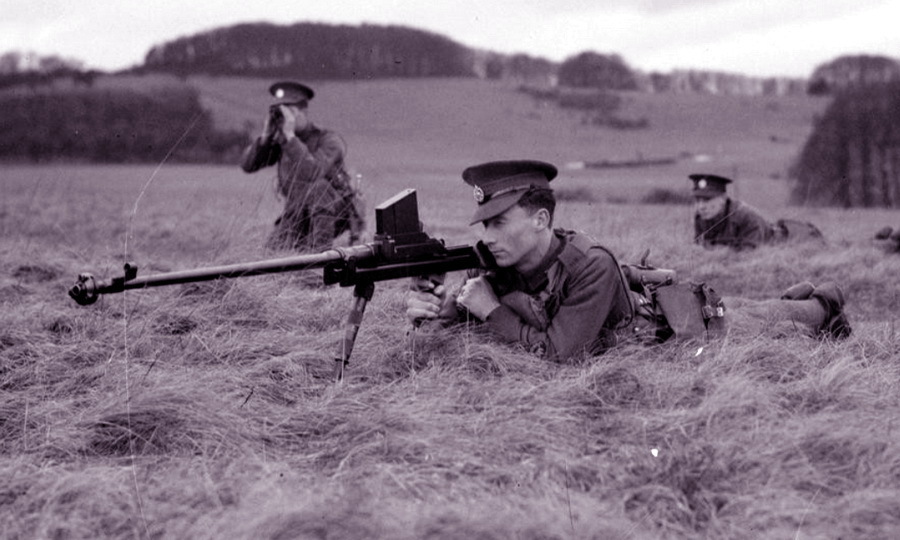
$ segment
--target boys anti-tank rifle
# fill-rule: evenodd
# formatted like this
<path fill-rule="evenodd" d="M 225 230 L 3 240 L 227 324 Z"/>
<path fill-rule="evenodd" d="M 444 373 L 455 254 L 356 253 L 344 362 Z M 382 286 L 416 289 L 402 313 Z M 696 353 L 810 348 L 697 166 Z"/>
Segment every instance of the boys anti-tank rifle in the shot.
<path fill-rule="evenodd" d="M 215 280 L 225 278 L 235 278 L 322 268 L 324 285 L 338 284 L 343 287 L 354 286 L 352 307 L 344 323 L 344 335 L 335 358 L 335 377 L 340 380 L 348 363 L 367 304 L 373 298 L 375 282 L 421 276 L 437 275 L 452 271 L 493 267 L 493 257 L 483 245 L 447 247 L 442 240 L 433 238 L 426 234 L 419 219 L 416 190 L 406 189 L 376 207 L 376 231 L 372 243 L 330 249 L 317 254 L 301 255 L 243 263 L 164 273 L 138 277 L 138 267 L 131 263 L 125 263 L 123 275 L 105 280 L 98 280 L 88 273 L 80 274 L 75 285 L 69 291 L 69 295 L 80 305 L 94 304 L 101 295 L 123 292 L 129 290 Z"/>

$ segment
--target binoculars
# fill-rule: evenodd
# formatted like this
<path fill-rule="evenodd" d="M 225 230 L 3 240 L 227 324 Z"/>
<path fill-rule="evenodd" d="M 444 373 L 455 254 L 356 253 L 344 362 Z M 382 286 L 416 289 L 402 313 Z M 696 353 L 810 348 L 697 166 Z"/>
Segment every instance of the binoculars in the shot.
<path fill-rule="evenodd" d="M 269 117 L 272 122 L 280 123 L 283 119 L 283 114 L 279 104 L 274 104 L 269 107 Z"/>

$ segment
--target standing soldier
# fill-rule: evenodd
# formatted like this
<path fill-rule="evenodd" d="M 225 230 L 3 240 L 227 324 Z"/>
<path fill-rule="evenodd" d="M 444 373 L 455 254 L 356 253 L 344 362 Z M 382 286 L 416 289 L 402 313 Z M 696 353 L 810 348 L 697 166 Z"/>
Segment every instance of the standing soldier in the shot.
<path fill-rule="evenodd" d="M 351 184 L 350 176 L 345 167 L 346 144 L 337 133 L 317 127 L 308 118 L 308 104 L 314 95 L 312 88 L 297 82 L 285 81 L 272 84 L 269 91 L 275 99 L 265 120 L 262 134 L 244 150 L 241 166 L 245 172 L 252 173 L 262 168 L 277 164 L 278 194 L 285 199 L 284 209 L 266 243 L 270 249 L 293 249 L 303 251 L 321 251 L 331 248 L 334 239 L 345 231 L 349 231 L 351 245 L 358 241 L 364 227 L 358 194 Z"/>

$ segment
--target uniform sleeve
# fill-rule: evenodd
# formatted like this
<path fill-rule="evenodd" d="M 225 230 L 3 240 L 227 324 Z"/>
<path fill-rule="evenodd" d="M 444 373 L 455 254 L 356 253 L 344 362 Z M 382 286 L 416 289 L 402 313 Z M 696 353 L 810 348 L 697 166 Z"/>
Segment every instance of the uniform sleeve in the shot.
<path fill-rule="evenodd" d="M 346 150 L 346 146 L 343 140 L 336 133 L 325 132 L 316 151 L 312 152 L 299 138 L 293 138 L 284 145 L 282 159 L 286 168 L 294 178 L 301 178 L 311 182 L 323 178 L 331 178 L 343 161 Z"/>
<path fill-rule="evenodd" d="M 567 277 L 558 309 L 545 330 L 529 325 L 507 306 L 496 308 L 488 317 L 486 323 L 491 331 L 505 340 L 517 342 L 551 360 L 560 361 L 587 351 L 600 335 L 606 321 L 612 314 L 623 288 L 619 267 L 611 256 L 603 250 L 592 250 L 592 255 L 582 267 Z"/>
<path fill-rule="evenodd" d="M 269 142 L 264 142 L 259 136 L 251 144 L 247 146 L 243 152 L 241 160 L 241 167 L 245 172 L 250 173 L 254 172 L 264 167 L 271 166 L 278 162 L 281 155 L 281 147 L 275 143 Z"/>
<path fill-rule="evenodd" d="M 706 244 L 704 237 L 704 232 L 701 225 L 699 217 L 695 215 L 693 222 L 694 235 L 693 240 L 695 244 L 702 245 Z"/>
<path fill-rule="evenodd" d="M 745 249 L 754 249 L 768 241 L 770 233 L 770 226 L 762 217 L 756 214 L 745 210 L 738 214 L 737 218 L 735 239 L 736 243 L 735 247 L 740 250 Z"/>

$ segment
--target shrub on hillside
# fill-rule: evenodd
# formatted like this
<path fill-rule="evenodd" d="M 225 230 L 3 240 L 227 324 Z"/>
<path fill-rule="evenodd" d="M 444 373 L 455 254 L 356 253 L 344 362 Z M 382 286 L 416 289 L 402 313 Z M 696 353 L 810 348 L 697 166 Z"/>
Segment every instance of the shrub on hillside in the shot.
<path fill-rule="evenodd" d="M 575 188 L 560 188 L 555 190 L 555 197 L 557 201 L 568 201 L 584 203 L 591 203 L 596 202 L 596 198 L 591 190 L 583 187 L 579 187 Z"/>
<path fill-rule="evenodd" d="M 570 108 L 580 110 L 588 110 L 595 111 L 606 114 L 610 114 L 618 109 L 621 105 L 622 99 L 617 95 L 613 93 L 604 91 L 586 92 L 569 91 L 560 93 L 558 100 L 559 105 L 564 108 Z"/>
<path fill-rule="evenodd" d="M 691 194 L 679 191 L 675 191 L 667 188 L 654 188 L 647 193 L 641 198 L 640 202 L 644 204 L 682 205 L 688 205 L 693 203 L 693 198 Z"/>
<path fill-rule="evenodd" d="M 214 128 L 211 116 L 200 104 L 198 94 L 192 89 L 169 88 L 145 93 L 128 90 L 88 90 L 72 92 L 55 92 L 5 96 L 0 101 L 5 116 L 6 128 L 0 132 L 0 159 L 38 162 L 69 160 L 104 163 L 133 162 L 156 162 L 166 158 L 182 162 L 213 162 L 234 161 L 244 145 L 248 142 L 245 133 L 219 131 Z"/>
<path fill-rule="evenodd" d="M 634 90 L 638 88 L 637 80 L 635 75 L 620 56 L 615 54 L 605 55 L 592 52 L 584 52 L 563 61 L 559 69 L 558 76 L 560 85 L 585 88 L 595 88 L 609 90 Z"/>
<path fill-rule="evenodd" d="M 539 102 L 552 101 L 558 101 L 560 92 L 558 87 L 546 87 L 523 84 L 518 86 L 517 91 L 530 96 Z"/>
<path fill-rule="evenodd" d="M 606 127 L 618 130 L 624 130 L 645 129 L 649 127 L 649 121 L 646 117 L 642 117 L 631 119 L 627 118 L 623 118 L 613 115 L 596 114 L 584 119 L 583 123 L 590 125 L 601 127 Z"/>
<path fill-rule="evenodd" d="M 644 117 L 634 119 L 622 118 L 616 115 L 622 104 L 622 97 L 613 92 L 601 89 L 592 89 L 565 87 L 566 88 L 554 87 L 549 88 L 527 85 L 519 85 L 518 91 L 527 94 L 540 103 L 554 102 L 561 108 L 586 112 L 581 124 L 622 130 L 629 129 L 644 129 L 649 127 L 649 121 Z"/>

